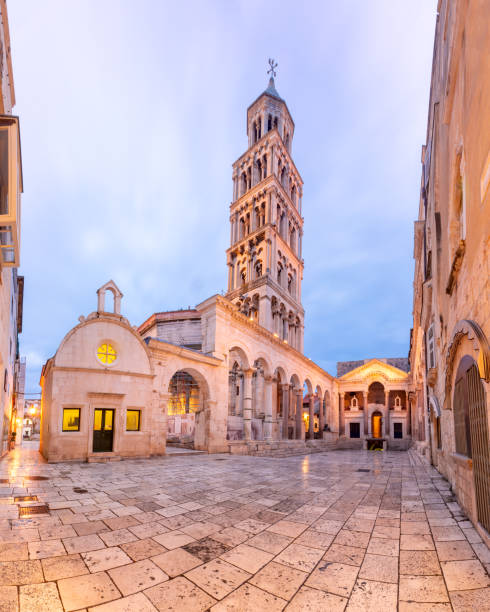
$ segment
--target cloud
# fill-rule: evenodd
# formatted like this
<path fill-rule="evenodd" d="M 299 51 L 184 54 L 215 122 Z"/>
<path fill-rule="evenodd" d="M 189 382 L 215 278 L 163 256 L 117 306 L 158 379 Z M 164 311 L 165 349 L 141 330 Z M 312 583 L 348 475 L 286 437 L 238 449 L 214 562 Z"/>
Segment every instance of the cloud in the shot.
<path fill-rule="evenodd" d="M 266 60 L 273 55 L 280 62 L 276 86 L 287 102 L 296 124 L 292 155 L 305 181 L 304 304 L 306 311 L 305 353 L 320 363 L 333 364 L 338 359 L 407 354 L 411 311 L 412 223 L 417 214 L 420 179 L 420 146 L 424 142 L 436 0 L 345 2 L 330 0 L 298 3 L 291 0 L 175 3 L 144 0 L 135 5 L 127 0 L 26 1 L 8 4 L 18 113 L 21 117 L 24 175 L 22 269 L 26 279 L 24 325 L 20 348 L 49 356 L 79 316 L 95 309 L 95 289 L 112 277 L 124 293 L 123 310 L 135 325 L 155 311 L 191 306 L 226 287 L 225 251 L 229 241 L 228 208 L 231 198 L 231 164 L 246 148 L 245 109 L 267 85 Z M 40 365 L 33 361 L 29 367 L 29 388 L 36 391 Z"/>

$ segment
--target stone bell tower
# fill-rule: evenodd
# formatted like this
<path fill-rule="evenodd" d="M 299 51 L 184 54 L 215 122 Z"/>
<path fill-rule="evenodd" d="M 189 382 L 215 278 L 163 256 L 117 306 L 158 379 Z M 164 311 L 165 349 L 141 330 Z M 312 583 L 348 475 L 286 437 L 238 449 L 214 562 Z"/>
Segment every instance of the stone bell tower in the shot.
<path fill-rule="evenodd" d="M 291 157 L 294 123 L 287 106 L 276 90 L 274 80 L 276 64 L 269 59 L 271 77 L 267 89 L 247 109 L 248 150 L 233 164 L 233 201 L 230 206 L 230 246 L 227 251 L 227 262 L 229 270 L 227 297 L 246 315 L 298 350 L 303 352 L 304 310 L 301 304 L 301 284 L 303 273 L 302 247 L 303 219 L 301 214 L 303 181 Z"/>

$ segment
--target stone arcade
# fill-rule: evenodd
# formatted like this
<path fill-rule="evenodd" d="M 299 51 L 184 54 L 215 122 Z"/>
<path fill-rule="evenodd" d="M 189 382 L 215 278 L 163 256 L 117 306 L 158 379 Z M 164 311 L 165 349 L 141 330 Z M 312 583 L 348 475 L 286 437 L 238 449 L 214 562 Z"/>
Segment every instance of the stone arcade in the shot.
<path fill-rule="evenodd" d="M 233 164 L 233 201 L 230 207 L 230 247 L 227 251 L 228 291 L 225 297 L 214 295 L 190 310 L 156 313 L 135 329 L 121 314 L 121 293 L 112 280 L 98 290 L 97 310 L 85 318 L 65 336 L 56 353 L 43 367 L 41 452 L 50 461 L 79 460 L 92 461 L 165 454 L 167 439 L 199 450 L 248 454 L 293 453 L 306 449 L 323 450 L 339 445 L 354 448 L 376 442 L 382 446 L 405 447 L 410 439 L 410 403 L 407 397 L 407 372 L 385 361 L 373 360 L 335 379 L 303 354 L 304 312 L 301 301 L 303 219 L 301 214 L 303 182 L 292 158 L 294 124 L 285 101 L 279 96 L 272 76 L 266 89 L 247 110 L 248 150 Z M 106 299 L 107 292 L 113 297 L 112 306 Z"/>

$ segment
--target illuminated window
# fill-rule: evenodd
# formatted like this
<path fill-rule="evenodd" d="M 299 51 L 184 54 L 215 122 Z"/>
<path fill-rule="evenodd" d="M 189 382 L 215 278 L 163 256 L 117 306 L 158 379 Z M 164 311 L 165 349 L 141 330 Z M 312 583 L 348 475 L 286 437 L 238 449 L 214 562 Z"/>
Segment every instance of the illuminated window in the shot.
<path fill-rule="evenodd" d="M 63 418 L 62 431 L 80 431 L 80 408 L 63 408 Z"/>
<path fill-rule="evenodd" d="M 127 410 L 126 417 L 126 431 L 140 431 L 140 410 Z"/>
<path fill-rule="evenodd" d="M 116 359 L 117 355 L 115 350 L 109 343 L 104 343 L 98 348 L 97 353 L 97 357 L 101 363 L 108 365 L 112 364 Z"/>

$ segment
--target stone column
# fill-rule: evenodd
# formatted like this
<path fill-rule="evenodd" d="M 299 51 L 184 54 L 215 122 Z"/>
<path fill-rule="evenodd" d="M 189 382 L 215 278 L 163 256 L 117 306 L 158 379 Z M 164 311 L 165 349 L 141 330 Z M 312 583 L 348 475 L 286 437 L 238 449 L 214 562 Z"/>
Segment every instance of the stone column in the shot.
<path fill-rule="evenodd" d="M 339 436 L 345 435 L 345 413 L 344 415 L 345 407 L 345 397 L 346 393 L 339 392 L 338 398 L 339 404 Z"/>
<path fill-rule="evenodd" d="M 368 414 L 368 392 L 363 392 L 363 396 L 364 422 L 364 437 L 368 436 L 368 423 L 369 419 Z"/>
<path fill-rule="evenodd" d="M 385 391 L 385 435 L 389 437 L 390 433 L 390 419 L 389 400 L 389 396 L 390 392 L 389 391 Z"/>
<path fill-rule="evenodd" d="M 406 421 L 407 425 L 407 432 L 406 430 L 407 435 L 411 435 L 412 433 L 411 412 L 411 402 L 408 391 L 406 391 L 406 401 L 407 417 Z"/>
<path fill-rule="evenodd" d="M 319 425 L 320 437 L 321 439 L 323 435 L 323 431 L 325 423 L 325 403 L 323 398 L 319 398 Z"/>
<path fill-rule="evenodd" d="M 282 400 L 283 425 L 282 438 L 288 440 L 289 415 L 289 384 L 281 384 Z"/>
<path fill-rule="evenodd" d="M 310 440 L 314 439 L 314 397 L 311 393 L 309 396 L 309 438 Z"/>
<path fill-rule="evenodd" d="M 246 441 L 251 440 L 251 430 L 252 408 L 252 378 L 253 370 L 249 369 L 244 371 L 244 387 L 243 410 L 243 416 L 244 438 Z"/>
<path fill-rule="evenodd" d="M 303 439 L 302 430 L 303 432 L 303 414 L 302 416 L 303 408 L 302 404 L 303 402 L 303 389 L 297 389 L 294 391 L 296 398 L 296 439 Z"/>
<path fill-rule="evenodd" d="M 268 441 L 272 440 L 272 377 L 264 377 L 265 389 L 265 409 L 264 432 L 264 439 Z"/>

